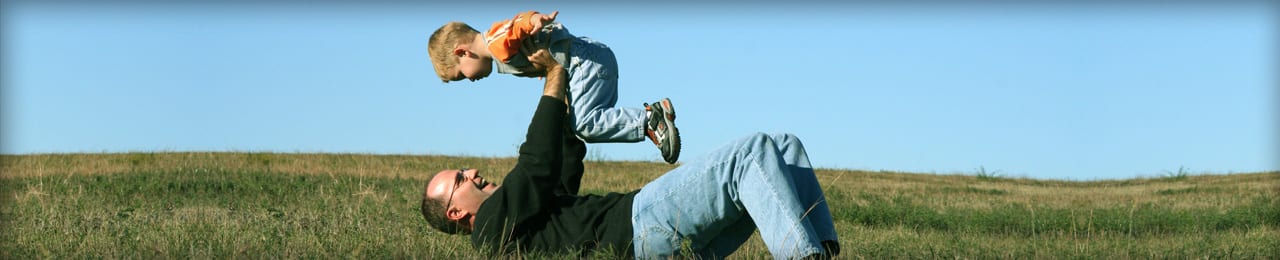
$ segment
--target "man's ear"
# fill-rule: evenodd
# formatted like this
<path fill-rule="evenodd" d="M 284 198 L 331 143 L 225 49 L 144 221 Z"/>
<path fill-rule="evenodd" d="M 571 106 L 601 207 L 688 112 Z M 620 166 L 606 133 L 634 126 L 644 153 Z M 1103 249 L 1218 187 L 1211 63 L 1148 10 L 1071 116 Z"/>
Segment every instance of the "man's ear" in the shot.
<path fill-rule="evenodd" d="M 458 221 L 463 219 L 469 215 L 470 214 L 460 209 L 455 208 L 451 208 L 447 210 L 447 218 L 451 220 Z"/>

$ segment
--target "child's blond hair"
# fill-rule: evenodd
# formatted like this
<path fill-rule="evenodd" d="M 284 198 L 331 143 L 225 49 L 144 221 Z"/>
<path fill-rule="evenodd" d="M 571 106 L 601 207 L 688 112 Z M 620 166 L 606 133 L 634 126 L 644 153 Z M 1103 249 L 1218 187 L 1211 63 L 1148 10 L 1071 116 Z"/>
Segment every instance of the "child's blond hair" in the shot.
<path fill-rule="evenodd" d="M 455 21 L 447 23 L 432 33 L 429 40 L 428 47 L 429 54 L 435 70 L 440 78 L 447 83 L 450 79 L 457 75 L 448 75 L 448 71 L 457 66 L 459 61 L 457 57 L 452 54 L 455 47 L 459 44 L 470 44 L 479 32 L 465 23 Z"/>

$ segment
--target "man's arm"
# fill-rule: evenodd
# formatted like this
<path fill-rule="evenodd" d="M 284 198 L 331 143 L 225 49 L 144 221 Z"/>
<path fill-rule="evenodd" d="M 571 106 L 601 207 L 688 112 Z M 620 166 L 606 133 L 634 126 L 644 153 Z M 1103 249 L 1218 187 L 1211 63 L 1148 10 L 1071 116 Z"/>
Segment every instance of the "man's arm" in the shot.
<path fill-rule="evenodd" d="M 558 195 L 577 195 L 580 187 L 584 171 L 584 161 L 587 149 L 585 144 L 577 137 L 571 125 L 567 123 L 564 127 L 564 134 L 562 149 L 562 158 L 560 178 L 560 184 L 554 192 Z"/>
<path fill-rule="evenodd" d="M 561 175 L 563 159 L 564 131 L 568 109 L 567 102 L 567 72 L 543 50 L 542 57 L 530 57 L 532 61 L 536 59 L 548 75 L 547 82 L 531 122 L 524 142 L 519 149 L 520 154 L 515 167 L 504 179 L 504 185 L 482 205 L 477 213 L 472 240 L 473 244 L 479 246 L 487 246 L 491 249 L 502 251 L 512 250 L 513 242 L 539 227 L 539 221 L 546 218 L 547 210 L 554 207 L 556 195 L 563 192 Z"/>
<path fill-rule="evenodd" d="M 546 81 L 544 85 L 544 90 L 543 95 L 560 100 L 567 105 L 567 95 L 568 81 L 569 77 L 567 72 L 562 65 L 555 61 L 551 56 L 547 49 L 540 49 L 528 57 L 536 70 L 546 72 Z"/>
<path fill-rule="evenodd" d="M 564 125 L 562 161 L 560 179 L 560 184 L 554 192 L 558 195 L 576 195 L 579 189 L 584 169 L 582 161 L 586 153 L 586 146 L 575 135 L 571 125 L 567 121 Z M 541 49 L 529 57 L 535 66 L 545 70 L 547 77 L 544 87 L 544 96 L 555 98 L 567 104 L 568 75 L 561 65 L 556 62 L 549 54 L 546 49 Z"/>

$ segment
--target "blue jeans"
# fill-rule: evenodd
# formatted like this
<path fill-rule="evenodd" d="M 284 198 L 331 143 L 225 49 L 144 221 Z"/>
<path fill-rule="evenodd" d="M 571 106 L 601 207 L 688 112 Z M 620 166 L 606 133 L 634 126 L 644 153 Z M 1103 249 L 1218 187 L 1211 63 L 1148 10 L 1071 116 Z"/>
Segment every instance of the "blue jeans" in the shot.
<path fill-rule="evenodd" d="M 700 160 L 688 162 L 645 185 L 636 196 L 633 203 L 634 252 L 638 258 L 667 258 L 681 253 L 682 240 L 689 240 L 688 249 L 702 258 L 722 258 L 732 253 L 744 243 L 757 228 L 772 255 L 780 259 L 792 259 L 822 252 L 821 241 L 837 239 L 830 212 L 803 145 L 793 134 L 770 134 L 756 133 L 719 148 Z"/>
<path fill-rule="evenodd" d="M 620 142 L 639 142 L 645 139 L 645 110 L 639 107 L 615 108 L 618 98 L 618 65 L 614 53 L 604 44 L 585 37 L 574 38 L 570 50 L 570 61 L 566 68 L 570 74 L 568 96 L 571 109 L 570 116 L 576 135 L 586 143 Z"/>

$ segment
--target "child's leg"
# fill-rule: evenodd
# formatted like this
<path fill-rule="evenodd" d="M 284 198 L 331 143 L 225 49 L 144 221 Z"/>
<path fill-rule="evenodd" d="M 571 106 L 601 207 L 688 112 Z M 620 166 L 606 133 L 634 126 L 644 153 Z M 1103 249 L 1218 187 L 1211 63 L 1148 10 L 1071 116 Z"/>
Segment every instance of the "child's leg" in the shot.
<path fill-rule="evenodd" d="M 585 38 L 578 38 L 572 43 L 570 63 L 568 67 L 570 74 L 569 101 L 571 108 L 570 117 L 574 124 L 574 133 L 587 143 L 620 142 L 639 142 L 645 140 L 645 109 L 640 107 L 629 107 L 623 108 L 615 107 L 618 99 L 617 78 L 618 66 L 613 52 L 604 44 Z"/>

